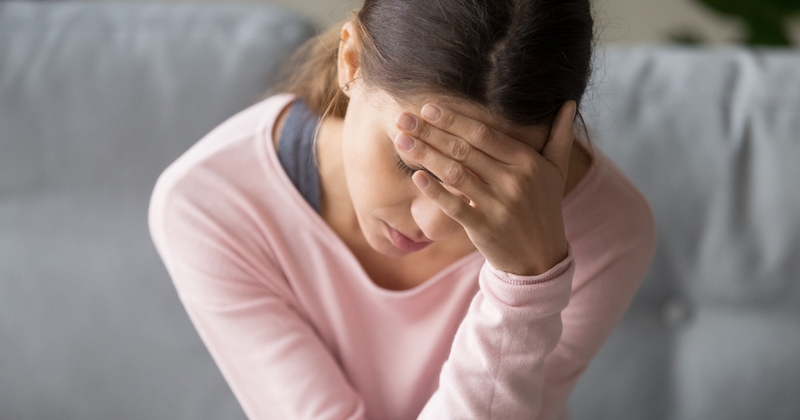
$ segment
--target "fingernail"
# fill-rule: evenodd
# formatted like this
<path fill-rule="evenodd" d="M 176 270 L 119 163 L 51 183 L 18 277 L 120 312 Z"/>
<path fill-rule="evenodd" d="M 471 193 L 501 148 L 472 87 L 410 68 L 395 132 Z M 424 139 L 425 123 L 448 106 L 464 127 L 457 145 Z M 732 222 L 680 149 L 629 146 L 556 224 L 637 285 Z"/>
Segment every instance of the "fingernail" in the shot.
<path fill-rule="evenodd" d="M 441 116 L 442 112 L 439 108 L 435 106 L 430 104 L 425 104 L 421 110 L 421 114 L 429 121 L 434 121 L 438 120 Z"/>
<path fill-rule="evenodd" d="M 422 175 L 416 177 L 415 181 L 418 186 L 423 189 L 428 187 L 429 183 L 429 182 L 426 176 Z"/>
<path fill-rule="evenodd" d="M 412 131 L 416 128 L 417 124 L 416 118 L 410 115 L 405 113 L 401 113 L 397 119 L 397 124 L 402 128 L 408 131 Z"/>
<path fill-rule="evenodd" d="M 406 151 L 411 151 L 415 146 L 415 140 L 403 133 L 400 133 L 396 138 L 396 143 L 398 147 Z"/>

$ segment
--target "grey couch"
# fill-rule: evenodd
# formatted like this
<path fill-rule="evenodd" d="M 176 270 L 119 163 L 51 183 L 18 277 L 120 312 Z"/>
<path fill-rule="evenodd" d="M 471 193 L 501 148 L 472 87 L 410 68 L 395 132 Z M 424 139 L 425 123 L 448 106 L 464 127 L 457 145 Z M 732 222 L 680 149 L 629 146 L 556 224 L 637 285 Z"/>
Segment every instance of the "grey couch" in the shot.
<path fill-rule="evenodd" d="M 265 6 L 0 2 L 0 420 L 243 419 L 243 413 L 191 325 L 147 234 L 146 215 L 149 194 L 160 171 L 211 128 L 260 98 L 289 52 L 315 32 L 310 24 L 285 11 Z M 598 50 L 594 83 L 584 104 L 594 144 L 614 159 L 651 201 L 660 231 L 655 262 L 626 316 L 581 379 L 569 403 L 574 420 L 621 419 L 800 419 L 800 116 L 800 54 L 797 50 L 691 49 L 660 47 L 610 47 Z"/>

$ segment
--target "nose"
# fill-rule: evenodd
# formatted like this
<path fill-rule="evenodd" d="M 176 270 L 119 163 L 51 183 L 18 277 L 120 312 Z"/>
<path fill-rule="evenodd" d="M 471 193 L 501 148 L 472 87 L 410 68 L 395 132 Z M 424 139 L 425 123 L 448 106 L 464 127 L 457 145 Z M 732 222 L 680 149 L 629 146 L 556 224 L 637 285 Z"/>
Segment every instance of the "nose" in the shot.
<path fill-rule="evenodd" d="M 437 204 L 430 198 L 420 195 L 413 200 L 411 206 L 411 211 L 413 219 L 420 228 L 425 236 L 434 241 L 443 239 L 450 235 L 459 224 L 443 212 Z"/>

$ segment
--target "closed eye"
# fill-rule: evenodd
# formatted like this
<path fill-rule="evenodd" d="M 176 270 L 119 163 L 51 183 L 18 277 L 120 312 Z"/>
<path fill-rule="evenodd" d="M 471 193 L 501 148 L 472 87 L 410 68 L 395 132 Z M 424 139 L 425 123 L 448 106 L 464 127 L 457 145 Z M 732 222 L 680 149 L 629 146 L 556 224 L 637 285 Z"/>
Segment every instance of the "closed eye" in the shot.
<path fill-rule="evenodd" d="M 396 160 L 397 168 L 402 172 L 409 176 L 411 176 L 416 170 L 406 165 L 399 156 L 395 156 Z"/>
<path fill-rule="evenodd" d="M 418 170 L 422 170 L 430 175 L 439 182 L 442 182 L 438 177 L 425 168 L 417 169 L 412 168 L 403 162 L 399 155 L 396 155 L 395 158 L 398 169 L 402 172 L 409 176 L 414 175 L 412 174 Z"/>

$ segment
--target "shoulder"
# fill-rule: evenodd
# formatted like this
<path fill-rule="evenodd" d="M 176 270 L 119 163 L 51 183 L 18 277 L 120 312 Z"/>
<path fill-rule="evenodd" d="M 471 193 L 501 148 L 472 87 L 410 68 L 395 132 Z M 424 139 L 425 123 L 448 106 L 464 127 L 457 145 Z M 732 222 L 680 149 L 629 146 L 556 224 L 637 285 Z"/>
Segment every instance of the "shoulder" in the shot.
<path fill-rule="evenodd" d="M 261 146 L 255 143 L 266 141 L 271 143 L 273 126 L 287 103 L 291 101 L 294 95 L 286 93 L 281 93 L 267 98 L 233 115 L 217 126 L 204 136 L 187 150 L 163 171 L 159 179 L 160 184 L 164 180 L 180 178 L 192 173 L 194 169 L 213 162 L 232 158 L 230 151 L 240 148 Z"/>
<path fill-rule="evenodd" d="M 213 183 L 212 177 L 221 178 L 231 182 L 247 178 L 247 170 L 259 170 L 264 157 L 265 146 L 272 142 L 272 130 L 277 118 L 292 99 L 294 95 L 286 93 L 271 96 L 235 114 L 210 131 L 175 160 L 161 173 L 155 185 L 152 199 L 161 198 L 179 192 L 186 192 L 198 190 L 194 187 L 213 187 L 208 183 Z"/>
<path fill-rule="evenodd" d="M 287 97 L 279 95 L 269 98 L 238 113 L 211 131 L 165 169 L 159 177 L 154 187 L 148 209 L 148 227 L 153 242 L 181 296 L 212 305 L 228 305 L 246 297 L 266 286 L 274 293 L 287 297 L 290 293 L 280 272 L 278 254 L 285 244 L 281 239 L 281 222 L 293 217 L 291 210 L 286 210 L 286 183 L 291 182 L 280 178 L 280 171 L 273 167 L 278 159 L 267 152 L 271 139 L 263 133 L 270 128 Z"/>
<path fill-rule="evenodd" d="M 227 231 L 231 237 L 253 231 L 248 224 L 255 223 L 254 217 L 259 197 L 269 193 L 268 188 L 278 188 L 281 183 L 265 182 L 270 161 L 264 142 L 271 142 L 271 137 L 268 133 L 283 105 L 292 98 L 287 94 L 278 94 L 270 97 L 234 115 L 212 130 L 168 166 L 159 176 L 152 192 L 148 210 L 148 222 L 151 235 L 158 248 L 177 228 L 194 233 Z"/>

